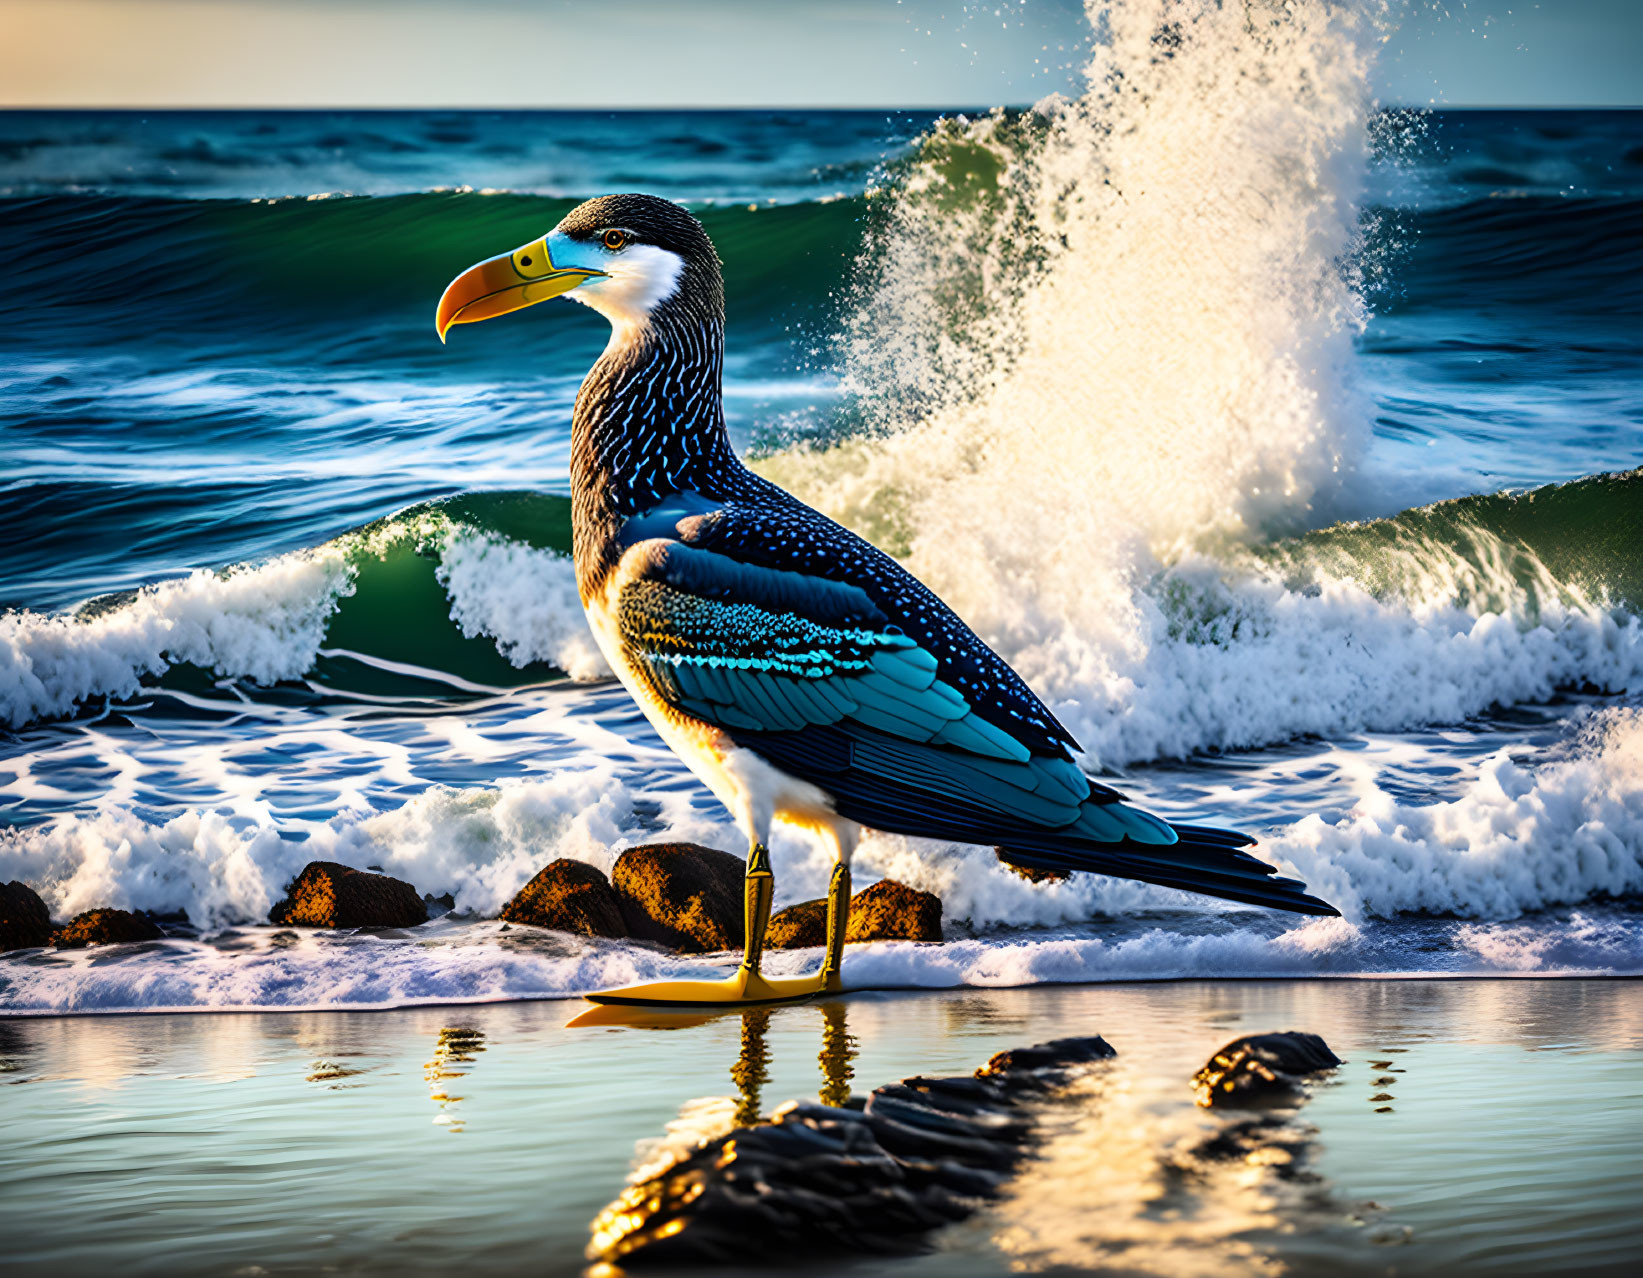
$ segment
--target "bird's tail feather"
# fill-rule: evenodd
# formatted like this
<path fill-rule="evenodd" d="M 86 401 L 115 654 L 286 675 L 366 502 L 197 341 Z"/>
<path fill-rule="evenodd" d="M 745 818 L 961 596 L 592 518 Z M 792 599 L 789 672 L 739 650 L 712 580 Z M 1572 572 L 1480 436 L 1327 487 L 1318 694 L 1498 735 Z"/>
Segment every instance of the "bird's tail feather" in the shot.
<path fill-rule="evenodd" d="M 1245 834 L 1207 827 L 1172 825 L 1179 841 L 1169 845 L 1076 841 L 1050 833 L 997 846 L 998 855 L 1008 863 L 1033 868 L 1104 873 L 1241 902 L 1311 915 L 1336 916 L 1339 910 L 1307 892 L 1302 882 L 1277 876 L 1275 868 L 1242 850 L 1256 841 Z"/>
<path fill-rule="evenodd" d="M 996 847 L 1003 860 L 1026 867 L 1111 874 L 1246 903 L 1317 915 L 1338 915 L 1336 908 L 1306 892 L 1304 883 L 1277 877 L 1275 868 L 1243 851 L 1255 841 L 1240 832 L 1175 824 L 1176 843 L 1140 842 L 1132 834 L 1150 827 L 1161 836 L 1164 819 L 1127 805 L 1121 793 L 1093 779 L 1079 820 L 1052 828 L 1001 808 L 997 793 L 970 795 L 963 786 L 974 782 L 974 770 L 945 775 L 940 770 L 948 749 L 917 745 L 857 725 L 847 730 L 837 727 L 813 727 L 802 733 L 743 733 L 737 737 L 775 767 L 819 785 L 833 799 L 838 813 L 871 828 L 905 835 Z M 870 744 L 875 767 L 864 767 L 858 745 Z M 952 782 L 955 775 L 965 783 L 931 787 L 931 777 Z M 1052 805 L 1049 812 L 1066 820 L 1065 810 Z"/>

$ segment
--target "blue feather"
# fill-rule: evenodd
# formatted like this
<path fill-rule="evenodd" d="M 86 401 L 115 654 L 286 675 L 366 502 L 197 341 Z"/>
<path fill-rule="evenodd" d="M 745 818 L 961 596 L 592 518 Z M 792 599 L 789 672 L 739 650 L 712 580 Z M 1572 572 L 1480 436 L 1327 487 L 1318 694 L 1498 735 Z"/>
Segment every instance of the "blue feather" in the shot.
<path fill-rule="evenodd" d="M 796 681 L 790 677 L 753 672 L 748 676 L 749 680 L 775 709 L 782 726 L 795 729 L 805 726 L 811 721 L 789 694 L 788 687 Z"/>
<path fill-rule="evenodd" d="M 901 649 L 876 653 L 871 659 L 871 664 L 875 670 L 914 691 L 922 691 L 930 687 L 935 680 L 935 661 L 920 649 Z M 926 658 L 927 664 L 913 660 L 914 652 Z"/>
<path fill-rule="evenodd" d="M 1090 792 L 1088 780 L 1079 768 L 1068 759 L 1050 759 L 1039 757 L 1032 760 L 1030 765 L 1040 778 L 1039 793 L 1075 804 L 1082 803 Z"/>
<path fill-rule="evenodd" d="M 938 743 L 1004 760 L 1025 763 L 1031 756 L 1027 748 L 979 716 L 972 713 L 962 719 L 955 720 L 944 726 L 934 739 Z"/>
<path fill-rule="evenodd" d="M 833 722 L 838 719 L 854 713 L 858 709 L 859 703 L 845 692 L 845 681 L 829 679 L 814 679 L 807 681 L 810 688 L 816 697 L 826 702 L 835 711 L 833 715 L 821 722 Z"/>
<path fill-rule="evenodd" d="M 862 701 L 849 717 L 869 727 L 898 736 L 921 742 L 927 742 L 939 726 L 939 722 L 920 722 L 898 716 L 897 707 L 885 707 L 882 703 Z"/>
<path fill-rule="evenodd" d="M 862 770 L 951 797 L 984 804 L 998 811 L 1053 828 L 1069 825 L 1080 817 L 1080 807 L 1043 797 L 1030 788 L 1034 778 L 1028 769 L 1017 765 L 999 765 L 947 750 L 921 749 L 915 745 L 874 738 L 858 738 L 853 742 L 852 763 Z"/>

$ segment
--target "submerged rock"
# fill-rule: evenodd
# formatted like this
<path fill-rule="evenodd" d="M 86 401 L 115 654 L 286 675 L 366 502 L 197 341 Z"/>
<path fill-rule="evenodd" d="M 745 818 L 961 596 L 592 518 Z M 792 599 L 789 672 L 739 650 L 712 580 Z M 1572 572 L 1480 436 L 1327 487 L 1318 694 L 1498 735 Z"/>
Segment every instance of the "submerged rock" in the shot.
<path fill-rule="evenodd" d="M 826 942 L 827 904 L 826 899 L 816 899 L 798 903 L 776 913 L 770 920 L 766 934 L 766 946 L 770 949 L 793 949 L 821 946 Z"/>
<path fill-rule="evenodd" d="M 758 1267 L 847 1254 L 896 1254 L 921 1250 L 930 1231 L 970 1216 L 984 1200 L 997 1195 L 1011 1170 L 1022 1160 L 1033 1131 L 1031 1117 L 1019 1107 L 1023 1098 L 1038 1097 L 1056 1081 L 1026 1061 L 1044 1059 L 1055 1072 L 1114 1054 L 1101 1039 L 1065 1040 L 1017 1053 L 1016 1064 L 992 1077 L 908 1078 L 841 1107 L 791 1102 L 765 1122 L 739 1127 L 699 1146 L 663 1170 L 630 1186 L 594 1220 L 588 1258 L 620 1266 L 709 1264 Z"/>
<path fill-rule="evenodd" d="M 46 946 L 51 940 L 52 927 L 47 908 L 42 898 L 31 888 L 20 881 L 13 880 L 0 885 L 0 951 Z"/>
<path fill-rule="evenodd" d="M 499 916 L 505 921 L 593 936 L 620 938 L 628 935 L 618 894 L 598 868 L 575 859 L 563 858 L 551 863 L 531 879 L 504 907 Z"/>
<path fill-rule="evenodd" d="M 79 914 L 68 924 L 56 931 L 51 940 L 58 949 L 83 948 L 92 945 L 138 942 L 163 938 L 163 933 L 154 921 L 145 915 L 114 908 L 99 908 Z"/>
<path fill-rule="evenodd" d="M 942 941 L 942 903 L 936 895 L 886 879 L 872 885 L 853 898 L 846 940 L 853 942 L 888 940 Z"/>
<path fill-rule="evenodd" d="M 977 1070 L 977 1077 L 1006 1077 L 1022 1072 L 1038 1074 L 1048 1071 L 1063 1071 L 1077 1066 L 1115 1057 L 1117 1052 L 1100 1036 L 1062 1038 L 1030 1047 L 1010 1049 L 997 1053 L 983 1066 Z"/>
<path fill-rule="evenodd" d="M 654 941 L 686 953 L 716 952 L 742 947 L 744 934 L 743 905 L 744 861 L 727 853 L 691 843 L 645 845 L 628 849 L 618 857 L 611 876 L 629 936 Z"/>
<path fill-rule="evenodd" d="M 1193 1077 L 1194 1096 L 1201 1107 L 1246 1108 L 1293 1104 L 1305 1097 L 1304 1079 L 1308 1075 L 1342 1064 L 1319 1035 L 1293 1031 L 1241 1037 L 1221 1048 Z"/>
<path fill-rule="evenodd" d="M 288 896 L 270 911 L 270 921 L 276 925 L 328 928 L 385 927 L 411 927 L 428 921 L 427 905 L 412 885 L 386 875 L 370 873 L 332 862 L 314 862 L 307 865 L 288 887 Z"/>

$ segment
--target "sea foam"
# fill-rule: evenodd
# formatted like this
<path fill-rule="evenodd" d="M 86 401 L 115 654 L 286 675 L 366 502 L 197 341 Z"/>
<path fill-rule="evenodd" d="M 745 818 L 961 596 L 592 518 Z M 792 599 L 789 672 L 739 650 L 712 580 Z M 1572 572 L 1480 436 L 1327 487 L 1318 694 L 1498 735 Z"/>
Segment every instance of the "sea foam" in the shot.
<path fill-rule="evenodd" d="M 97 696 L 126 696 L 137 691 L 144 677 L 161 675 L 174 663 L 188 663 L 223 674 L 265 683 L 300 677 L 312 664 L 323 641 L 326 623 L 339 597 L 351 590 L 351 571 L 343 555 L 332 548 L 284 556 L 262 566 L 244 566 L 223 572 L 196 571 L 183 578 L 144 588 L 128 601 L 113 603 L 88 616 L 38 614 L 26 611 L 0 614 L 0 716 L 13 725 L 72 712 L 78 703 Z"/>
<path fill-rule="evenodd" d="M 431 786 L 388 812 L 350 806 L 326 821 L 291 822 L 252 800 L 237 814 L 191 809 L 161 821 L 121 804 L 0 833 L 0 874 L 34 884 L 58 918 L 101 905 L 166 912 L 180 910 L 206 931 L 259 922 L 303 863 L 323 859 L 387 871 L 432 895 L 451 894 L 460 915 L 490 917 L 538 870 L 556 857 L 574 857 L 609 871 L 620 848 L 644 841 L 683 840 L 736 849 L 740 836 L 723 810 L 696 805 L 691 787 L 645 784 L 646 764 L 625 775 L 608 762 L 480 787 Z M 1300 876 L 1355 921 L 1414 913 L 1503 922 L 1545 908 L 1643 891 L 1643 712 L 1619 710 L 1595 713 L 1570 743 L 1536 764 L 1497 752 L 1453 800 L 1425 805 L 1406 802 L 1365 771 L 1355 807 L 1333 823 L 1315 815 L 1262 833 L 1257 854 Z M 856 855 L 857 887 L 886 876 L 940 895 L 949 926 L 979 937 L 1011 929 L 1076 927 L 1090 920 L 1164 910 L 1204 919 L 1270 916 L 1164 888 L 1083 874 L 1063 883 L 1030 884 L 999 863 L 989 849 L 870 833 Z M 779 905 L 821 896 L 830 870 L 827 851 L 796 832 L 781 831 L 774 845 Z"/>
<path fill-rule="evenodd" d="M 293 837 L 288 822 L 190 810 L 160 823 L 119 805 L 0 835 L 0 874 L 36 884 L 58 917 L 100 904 L 189 913 L 201 936 L 40 960 L 27 952 L 0 960 L 0 1013 L 256 1008 L 366 1007 L 526 998 L 567 998 L 618 983 L 680 976 L 703 963 L 627 944 L 500 926 L 494 913 L 543 864 L 566 855 L 609 869 L 620 847 L 651 839 L 686 839 L 733 848 L 738 834 L 725 814 L 695 806 L 687 789 L 643 786 L 604 764 L 481 788 L 430 787 L 390 812 L 350 809 Z M 1269 833 L 1257 853 L 1301 872 L 1349 917 L 1302 922 L 1133 882 L 1081 874 L 1064 883 L 1028 884 L 983 849 L 869 835 L 856 856 L 857 887 L 886 875 L 941 894 L 948 941 L 940 946 L 885 942 L 850 947 L 845 978 L 852 988 L 991 986 L 1111 980 L 1305 976 L 1643 974 L 1643 929 L 1633 917 L 1589 902 L 1643 890 L 1643 711 L 1597 711 L 1571 740 L 1534 763 L 1497 753 L 1452 801 L 1420 806 L 1376 786 L 1366 769 L 1357 807 L 1333 824 L 1314 816 Z M 259 923 L 292 875 L 309 859 L 332 859 L 405 877 L 426 893 L 453 895 L 456 911 L 412 932 L 294 934 Z M 826 853 L 788 833 L 774 846 L 780 904 L 818 896 L 827 881 Z M 793 973 L 816 961 L 814 951 L 773 955 L 772 971 Z"/>
<path fill-rule="evenodd" d="M 446 536 L 436 577 L 451 595 L 451 616 L 467 636 L 485 635 L 494 639 L 500 652 L 517 666 L 545 660 L 579 681 L 610 676 L 610 671 L 586 624 L 578 595 L 573 562 L 568 557 L 492 534 L 458 528 Z"/>
<path fill-rule="evenodd" d="M 1367 790 L 1348 817 L 1332 824 L 1315 815 L 1304 818 L 1264 845 L 1264 854 L 1293 866 L 1315 891 L 1355 917 L 1415 912 L 1504 920 L 1553 905 L 1579 903 L 1595 896 L 1621 897 L 1643 891 L 1643 712 L 1629 709 L 1596 716 L 1574 744 L 1571 756 L 1528 768 L 1503 749 L 1488 759 L 1457 800 L 1426 805 L 1405 804 L 1379 788 Z"/>
<path fill-rule="evenodd" d="M 111 804 L 92 814 L 65 817 L 31 829 L 0 831 L 0 871 L 35 885 L 57 918 L 104 905 L 160 912 L 184 911 L 195 925 L 209 930 L 261 921 L 303 864 L 320 859 L 384 870 L 435 896 L 451 893 L 459 912 L 491 916 L 545 864 L 559 857 L 575 857 L 609 870 L 618 847 L 632 840 L 635 792 L 618 780 L 611 765 L 562 769 L 545 778 L 474 788 L 429 787 L 399 807 L 380 814 L 365 806 L 346 809 L 326 822 L 296 823 L 192 808 L 158 823 L 127 806 Z M 734 847 L 728 824 L 698 817 L 686 797 L 674 797 L 652 820 L 666 837 L 718 841 Z"/>

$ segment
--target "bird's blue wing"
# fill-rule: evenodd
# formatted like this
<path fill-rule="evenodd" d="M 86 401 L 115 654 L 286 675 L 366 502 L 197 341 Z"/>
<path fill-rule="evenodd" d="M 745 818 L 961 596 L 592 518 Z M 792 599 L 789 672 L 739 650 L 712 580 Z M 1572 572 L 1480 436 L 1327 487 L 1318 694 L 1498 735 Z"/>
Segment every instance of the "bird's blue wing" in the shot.
<path fill-rule="evenodd" d="M 985 644 L 945 603 L 889 555 L 755 475 L 744 474 L 742 495 L 722 501 L 682 492 L 643 516 L 652 532 L 745 563 L 855 587 L 883 611 L 886 617 L 937 660 L 940 679 L 963 695 L 978 720 L 996 728 L 1037 755 L 1073 757 L 1079 744 L 1014 670 Z"/>
<path fill-rule="evenodd" d="M 842 730 L 858 770 L 894 778 L 939 802 L 962 799 L 1016 820 L 1054 829 L 1094 821 L 1093 837 L 1168 842 L 1165 824 L 1113 802 L 1065 755 L 1040 752 L 977 713 L 963 693 L 940 677 L 938 659 L 895 624 L 862 589 L 835 581 L 753 565 L 662 537 L 630 542 L 622 558 L 612 611 L 622 644 L 658 696 L 678 710 L 717 726 L 756 751 L 760 734 L 788 734 L 823 725 Z M 782 765 L 806 772 L 803 758 Z"/>

